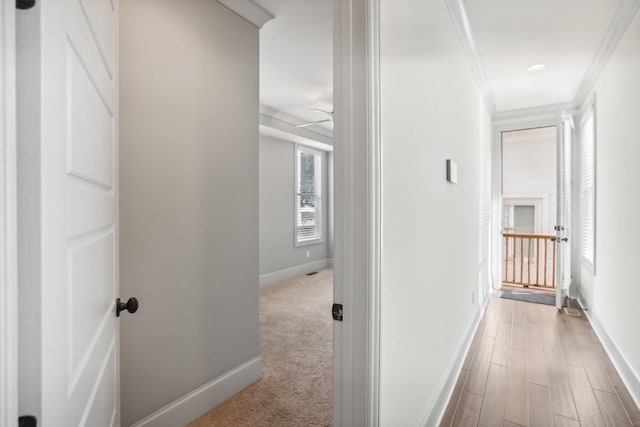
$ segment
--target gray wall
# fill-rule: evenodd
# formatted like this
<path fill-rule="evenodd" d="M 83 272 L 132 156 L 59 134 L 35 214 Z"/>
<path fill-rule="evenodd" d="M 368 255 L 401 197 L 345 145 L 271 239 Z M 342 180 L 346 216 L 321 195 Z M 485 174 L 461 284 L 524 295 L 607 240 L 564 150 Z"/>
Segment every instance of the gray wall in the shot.
<path fill-rule="evenodd" d="M 121 381 L 122 425 L 130 425 L 235 367 L 259 355 L 258 270 L 258 30 L 212 0 L 129 0 L 121 2 L 120 41 L 121 62 L 120 113 L 120 173 L 121 297 L 137 296 L 141 305 L 137 314 L 121 316 Z"/>
<path fill-rule="evenodd" d="M 294 191 L 295 167 L 295 144 L 261 135 L 260 140 L 260 275 L 272 273 L 312 262 L 326 259 L 328 255 L 327 251 L 329 239 L 328 218 L 328 181 L 327 154 L 323 152 L 322 161 L 322 224 L 325 242 L 307 246 L 295 247 L 294 225 L 295 207 Z M 310 257 L 305 257 L 308 250 Z"/>

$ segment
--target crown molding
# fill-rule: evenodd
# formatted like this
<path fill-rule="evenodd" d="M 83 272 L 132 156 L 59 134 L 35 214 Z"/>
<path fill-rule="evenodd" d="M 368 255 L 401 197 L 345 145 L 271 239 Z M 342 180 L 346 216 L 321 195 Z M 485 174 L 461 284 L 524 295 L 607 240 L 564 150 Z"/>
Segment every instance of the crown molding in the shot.
<path fill-rule="evenodd" d="M 217 2 L 244 19 L 259 29 L 267 22 L 275 18 L 274 15 L 252 0 L 216 0 Z"/>
<path fill-rule="evenodd" d="M 616 49 L 632 21 L 640 6 L 640 0 L 620 0 L 617 10 L 601 43 L 576 93 L 575 100 L 575 105 L 580 105 L 584 103 L 596 84 L 598 78 Z"/>
<path fill-rule="evenodd" d="M 267 137 L 281 141 L 284 143 L 289 143 L 301 145 L 325 152 L 333 152 L 334 148 L 332 145 L 296 135 L 263 125 L 259 125 L 259 132 L 262 137 Z"/>
<path fill-rule="evenodd" d="M 260 134 L 288 141 L 311 146 L 318 143 L 322 144 L 319 148 L 330 152 L 333 148 L 333 132 L 320 126 L 312 126 L 301 128 L 297 127 L 297 125 L 305 123 L 305 120 L 288 114 L 272 107 L 261 105 L 259 118 L 260 130 Z"/>
<path fill-rule="evenodd" d="M 463 0 L 445 0 L 469 60 L 475 78 L 484 100 L 486 106 L 490 114 L 495 121 L 502 121 L 520 118 L 527 114 L 538 116 L 545 116 L 559 113 L 565 110 L 574 110 L 585 102 L 596 84 L 598 78 L 616 49 L 620 41 L 626 32 L 634 17 L 640 8 L 640 0 L 620 0 L 617 10 L 599 47 L 576 92 L 573 102 L 516 110 L 497 112 L 494 99 L 488 81 L 480 55 L 477 49 Z"/>
<path fill-rule="evenodd" d="M 560 103 L 513 110 L 498 112 L 494 114 L 493 120 L 495 125 L 499 126 L 508 124 L 512 122 L 519 122 L 525 119 L 529 119 L 541 121 L 550 121 L 557 120 L 564 113 L 571 114 L 577 111 L 576 105 L 572 102 L 568 102 L 566 103 Z"/>
<path fill-rule="evenodd" d="M 463 0 L 445 0 L 468 59 L 478 87 L 482 94 L 483 99 L 489 114 L 493 117 L 496 112 L 496 108 L 495 101 L 492 94 L 482 60 L 477 48 L 466 10 Z"/>

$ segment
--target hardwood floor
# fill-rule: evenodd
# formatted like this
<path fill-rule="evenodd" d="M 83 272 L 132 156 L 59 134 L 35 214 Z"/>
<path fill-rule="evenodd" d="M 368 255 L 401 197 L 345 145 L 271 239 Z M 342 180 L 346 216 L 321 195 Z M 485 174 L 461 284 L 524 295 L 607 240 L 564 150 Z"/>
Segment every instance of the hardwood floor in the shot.
<path fill-rule="evenodd" d="M 443 419 L 441 426 L 567 426 L 571 427 L 604 426 L 614 427 L 623 426 L 640 427 L 640 411 L 618 375 L 586 318 L 558 313 L 555 307 L 504 299 L 493 296 L 472 343 Z"/>

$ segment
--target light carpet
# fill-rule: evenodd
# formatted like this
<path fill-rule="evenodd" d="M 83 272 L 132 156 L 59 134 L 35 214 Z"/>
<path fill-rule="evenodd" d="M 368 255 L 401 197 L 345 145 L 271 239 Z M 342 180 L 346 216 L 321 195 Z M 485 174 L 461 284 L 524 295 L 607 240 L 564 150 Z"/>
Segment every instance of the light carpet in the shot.
<path fill-rule="evenodd" d="M 311 276 L 302 276 L 268 285 L 261 290 L 260 312 L 261 332 L 261 351 L 264 363 L 262 379 L 192 423 L 189 427 L 232 426 L 249 426 L 256 427 L 330 426 L 332 422 L 333 400 L 333 322 L 331 316 L 333 285 L 333 270 L 327 269 Z"/>

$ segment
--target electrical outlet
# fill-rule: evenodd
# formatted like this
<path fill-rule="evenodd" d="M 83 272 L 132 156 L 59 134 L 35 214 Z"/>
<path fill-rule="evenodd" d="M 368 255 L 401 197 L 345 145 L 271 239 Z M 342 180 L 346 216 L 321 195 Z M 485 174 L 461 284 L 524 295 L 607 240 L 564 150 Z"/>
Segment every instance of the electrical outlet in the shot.
<path fill-rule="evenodd" d="M 310 258 L 310 252 L 308 249 L 306 252 L 306 258 Z"/>

